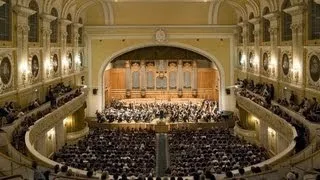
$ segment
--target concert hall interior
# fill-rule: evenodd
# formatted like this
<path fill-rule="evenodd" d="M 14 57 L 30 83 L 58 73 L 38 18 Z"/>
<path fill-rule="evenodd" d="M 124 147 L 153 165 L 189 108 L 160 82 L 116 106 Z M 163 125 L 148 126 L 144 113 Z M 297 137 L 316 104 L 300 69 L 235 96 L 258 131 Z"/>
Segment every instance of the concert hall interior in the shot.
<path fill-rule="evenodd" d="M 320 78 L 320 0 L 0 0 L 0 179 L 35 180 L 51 180 L 55 179 L 90 180 L 96 179 L 107 180 L 202 180 L 209 179 L 284 180 L 320 179 Z"/>

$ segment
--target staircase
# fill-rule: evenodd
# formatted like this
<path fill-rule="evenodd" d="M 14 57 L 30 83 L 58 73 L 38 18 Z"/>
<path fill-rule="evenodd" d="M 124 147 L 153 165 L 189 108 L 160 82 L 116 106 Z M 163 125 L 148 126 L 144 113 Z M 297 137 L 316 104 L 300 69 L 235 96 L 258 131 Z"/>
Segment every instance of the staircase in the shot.
<path fill-rule="evenodd" d="M 157 133 L 156 136 L 156 173 L 157 176 L 161 177 L 165 176 L 165 172 L 169 164 L 168 155 L 168 143 L 167 134 L 165 133 Z"/>

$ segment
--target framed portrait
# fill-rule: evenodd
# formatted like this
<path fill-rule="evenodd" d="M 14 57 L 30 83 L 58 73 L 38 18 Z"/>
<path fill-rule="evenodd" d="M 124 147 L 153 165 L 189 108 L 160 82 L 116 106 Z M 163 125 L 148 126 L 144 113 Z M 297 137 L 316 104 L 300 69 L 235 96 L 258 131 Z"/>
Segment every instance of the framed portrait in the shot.
<path fill-rule="evenodd" d="M 8 57 L 4 57 L 1 61 L 0 66 L 0 74 L 1 82 L 6 85 L 10 83 L 12 72 L 12 68 L 10 60 Z"/>
<path fill-rule="evenodd" d="M 56 54 L 54 54 L 52 59 L 52 63 L 53 71 L 56 73 L 57 72 L 59 67 L 58 60 L 58 55 Z"/>
<path fill-rule="evenodd" d="M 269 58 L 267 53 L 264 53 L 263 56 L 263 67 L 265 71 L 267 71 L 269 67 L 269 59 L 267 58 Z"/>
<path fill-rule="evenodd" d="M 318 56 L 314 55 L 312 55 L 310 59 L 309 66 L 309 70 L 311 79 L 315 82 L 317 82 L 319 80 L 320 76 L 320 61 Z"/>
<path fill-rule="evenodd" d="M 33 77 L 37 77 L 39 73 L 39 66 L 40 68 L 39 64 L 39 60 L 37 56 L 38 55 L 33 55 L 31 61 L 31 72 Z"/>
<path fill-rule="evenodd" d="M 289 59 L 287 54 L 283 54 L 282 59 L 282 67 L 283 73 L 284 75 L 288 75 L 289 74 L 290 64 Z"/>

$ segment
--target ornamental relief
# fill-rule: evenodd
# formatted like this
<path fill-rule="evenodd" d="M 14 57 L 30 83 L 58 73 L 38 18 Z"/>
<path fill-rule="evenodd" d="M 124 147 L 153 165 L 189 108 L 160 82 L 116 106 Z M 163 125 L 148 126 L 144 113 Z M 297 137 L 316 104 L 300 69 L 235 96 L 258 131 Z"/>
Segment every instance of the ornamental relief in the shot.
<path fill-rule="evenodd" d="M 12 57 L 12 52 L 8 51 L 2 51 L 4 52 L 0 52 L 0 94 L 6 92 L 12 88 L 14 83 L 13 73 L 14 71 L 14 63 Z"/>
<path fill-rule="evenodd" d="M 261 74 L 267 77 L 271 77 L 275 74 L 275 70 L 274 67 L 270 67 L 271 65 L 270 60 L 271 62 L 271 56 L 270 51 L 266 51 L 262 53 L 261 58 Z"/>
<path fill-rule="evenodd" d="M 281 72 L 281 76 L 282 80 L 289 83 L 292 82 L 293 75 L 292 73 L 293 63 L 292 54 L 291 52 L 286 50 L 281 52 L 280 60 L 281 64 L 280 70 Z"/>
<path fill-rule="evenodd" d="M 35 52 L 30 52 L 29 54 L 27 68 L 27 77 L 29 81 L 29 83 L 34 83 L 40 80 L 40 67 L 41 69 L 40 62 L 40 57 L 41 59 L 40 52 L 38 51 L 33 51 Z"/>
<path fill-rule="evenodd" d="M 320 52 L 310 52 L 307 57 L 307 71 L 308 79 L 307 77 L 308 82 L 308 86 L 314 89 L 316 89 L 320 90 L 320 56 Z"/>

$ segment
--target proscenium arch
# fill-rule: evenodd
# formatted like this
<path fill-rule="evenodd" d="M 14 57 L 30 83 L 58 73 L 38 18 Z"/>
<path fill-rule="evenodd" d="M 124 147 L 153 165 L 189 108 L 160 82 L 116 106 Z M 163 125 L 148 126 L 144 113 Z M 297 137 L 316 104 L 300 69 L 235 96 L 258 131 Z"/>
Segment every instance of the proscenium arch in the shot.
<path fill-rule="evenodd" d="M 104 109 L 105 107 L 105 99 L 104 86 L 105 88 L 104 81 L 104 72 L 110 62 L 119 56 L 131 51 L 147 47 L 162 46 L 166 46 L 180 48 L 192 51 L 193 52 L 197 53 L 205 57 L 213 63 L 217 67 L 219 74 L 220 83 L 219 96 L 219 109 L 222 110 L 226 109 L 225 104 L 223 100 L 225 96 L 225 73 L 223 67 L 218 59 L 213 55 L 199 48 L 190 45 L 179 43 L 168 43 L 164 44 L 154 43 L 146 43 L 144 44 L 139 44 L 128 47 L 120 50 L 114 53 L 110 56 L 106 57 L 101 67 L 100 68 L 98 78 L 98 96 L 101 92 L 100 103 L 100 111 Z"/>

